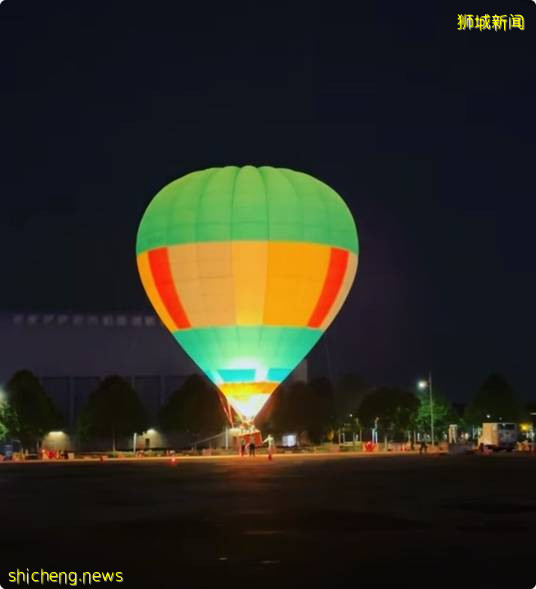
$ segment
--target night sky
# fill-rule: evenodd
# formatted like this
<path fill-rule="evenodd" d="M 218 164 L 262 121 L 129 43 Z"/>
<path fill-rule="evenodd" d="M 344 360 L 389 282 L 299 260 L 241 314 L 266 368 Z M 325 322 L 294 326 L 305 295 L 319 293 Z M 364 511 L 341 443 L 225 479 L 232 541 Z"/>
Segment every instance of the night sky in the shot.
<path fill-rule="evenodd" d="M 134 244 L 138 223 L 148 202 L 161 187 L 191 170 L 230 164 L 275 165 L 305 171 L 325 181 L 345 198 L 357 222 L 361 245 L 360 269 L 347 303 L 313 356 L 317 372 L 325 370 L 327 349 L 335 376 L 354 369 L 374 384 L 397 383 L 410 387 L 431 368 L 436 386 L 456 400 L 466 399 L 490 371 L 502 371 L 523 396 L 535 398 L 534 374 L 536 282 L 534 237 L 536 4 L 532 2 L 378 2 L 286 4 L 224 2 L 209 4 L 175 2 L 5 0 L 0 6 L 0 106 L 1 192 L 0 241 L 2 268 L 0 310 L 135 311 L 149 309 L 135 266 Z M 526 20 L 526 31 L 457 31 L 457 13 L 522 14 Z"/>

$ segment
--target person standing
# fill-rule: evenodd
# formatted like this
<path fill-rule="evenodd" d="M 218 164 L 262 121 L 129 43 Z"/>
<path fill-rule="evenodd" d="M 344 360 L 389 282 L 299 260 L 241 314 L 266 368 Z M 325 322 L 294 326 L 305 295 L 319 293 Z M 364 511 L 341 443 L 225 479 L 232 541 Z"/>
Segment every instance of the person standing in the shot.
<path fill-rule="evenodd" d="M 251 456 L 255 456 L 255 452 L 256 448 L 255 443 L 253 439 L 252 438 L 249 444 L 249 455 Z"/>
<path fill-rule="evenodd" d="M 427 444 L 425 439 L 423 438 L 420 443 L 419 454 L 426 454 L 427 452 Z"/>
<path fill-rule="evenodd" d="M 240 455 L 243 456 L 245 455 L 246 443 L 245 438 L 243 437 L 241 437 L 240 442 Z"/>
<path fill-rule="evenodd" d="M 275 449 L 275 442 L 274 438 L 270 433 L 263 442 L 263 444 L 266 443 L 268 444 L 268 454 L 270 455 L 274 453 Z"/>

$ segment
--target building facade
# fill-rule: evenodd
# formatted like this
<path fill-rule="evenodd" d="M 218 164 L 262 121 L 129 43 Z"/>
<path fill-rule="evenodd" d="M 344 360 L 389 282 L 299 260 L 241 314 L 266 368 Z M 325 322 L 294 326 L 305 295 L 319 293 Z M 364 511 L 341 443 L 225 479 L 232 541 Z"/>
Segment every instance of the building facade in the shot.
<path fill-rule="evenodd" d="M 159 410 L 170 396 L 189 375 L 200 372 L 199 368 L 184 352 L 155 315 L 146 314 L 16 313 L 0 314 L 0 338 L 3 343 L 0 358 L 0 386 L 4 385 L 15 372 L 22 369 L 30 370 L 40 378 L 45 389 L 71 429 L 90 394 L 106 376 L 117 375 L 128 379 L 140 396 L 152 423 L 156 424 Z M 307 364 L 305 360 L 295 370 L 293 378 L 307 381 Z"/>
<path fill-rule="evenodd" d="M 90 393 L 96 388 L 100 380 L 110 375 L 118 375 L 128 379 L 139 394 L 152 420 L 156 418 L 158 411 L 172 392 L 178 388 L 188 375 L 200 371 L 180 348 L 172 336 L 154 315 L 142 314 L 83 314 L 61 313 L 17 313 L 0 315 L 0 336 L 3 343 L 0 361 L 0 385 L 5 384 L 16 370 L 29 369 L 40 378 L 47 392 L 64 417 L 69 427 L 73 426 Z"/>

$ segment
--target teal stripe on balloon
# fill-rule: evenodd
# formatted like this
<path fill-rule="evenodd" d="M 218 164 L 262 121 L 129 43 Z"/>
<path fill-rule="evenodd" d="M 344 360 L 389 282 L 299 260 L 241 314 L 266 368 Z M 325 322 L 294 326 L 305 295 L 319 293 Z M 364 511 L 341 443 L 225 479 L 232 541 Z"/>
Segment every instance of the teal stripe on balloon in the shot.
<path fill-rule="evenodd" d="M 173 333 L 174 337 L 183 348 L 196 362 L 213 382 L 236 382 L 233 378 L 246 375 L 251 376 L 255 370 L 255 379 L 250 382 L 270 381 L 281 382 L 306 355 L 322 335 L 323 331 L 319 329 L 273 326 L 227 326 L 225 327 L 199 328 L 179 330 Z"/>
<path fill-rule="evenodd" d="M 256 369 L 220 369 L 218 371 L 221 378 L 224 383 L 232 383 L 251 382 L 255 380 L 256 374 Z"/>
<path fill-rule="evenodd" d="M 290 370 L 287 368 L 271 368 L 268 372 L 268 376 L 267 380 L 270 382 L 280 382 L 286 378 L 290 374 Z"/>

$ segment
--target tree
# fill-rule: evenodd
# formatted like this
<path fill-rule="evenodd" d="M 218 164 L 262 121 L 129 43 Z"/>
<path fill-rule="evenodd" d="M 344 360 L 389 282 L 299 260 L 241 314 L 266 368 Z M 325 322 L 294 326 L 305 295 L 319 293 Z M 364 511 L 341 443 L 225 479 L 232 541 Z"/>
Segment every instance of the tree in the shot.
<path fill-rule="evenodd" d="M 221 431 L 227 423 L 227 418 L 223 408 L 220 393 L 216 388 L 200 375 L 195 374 L 188 377 L 177 391 L 175 391 L 160 412 L 159 421 L 165 431 L 172 431 L 189 432 L 197 435 L 201 433 L 212 434 Z"/>
<path fill-rule="evenodd" d="M 336 407 L 333 387 L 329 379 L 325 377 L 320 377 L 310 381 L 310 386 L 312 395 L 305 408 L 306 429 L 310 437 L 311 441 L 320 442 L 325 436 L 328 431 L 333 429 L 336 424 Z"/>
<path fill-rule="evenodd" d="M 435 437 L 439 437 L 447 433 L 449 425 L 459 423 L 459 418 L 455 413 L 450 403 L 441 393 L 434 388 L 432 398 Z M 431 434 L 431 407 L 429 391 L 425 390 L 418 393 L 419 406 L 415 420 L 415 429 L 421 432 Z"/>
<path fill-rule="evenodd" d="M 360 422 L 366 427 L 374 427 L 376 418 L 378 421 L 378 425 L 387 437 L 392 439 L 402 434 L 411 428 L 419 407 L 419 400 L 413 393 L 394 387 L 380 387 L 365 396 L 357 412 Z"/>
<path fill-rule="evenodd" d="M 353 417 L 357 415 L 358 409 L 364 397 L 371 390 L 365 382 L 363 378 L 353 373 L 350 373 L 343 376 L 338 382 L 335 388 L 335 394 L 336 416 L 338 425 L 342 426 L 348 422 L 353 423 Z"/>
<path fill-rule="evenodd" d="M 370 388 L 361 376 L 353 373 L 348 373 L 339 380 L 335 388 L 335 403 L 336 425 L 339 429 L 339 432 L 344 432 L 352 435 L 357 434 L 362 437 L 362 426 L 357 415 L 359 407 L 363 399 L 370 390 Z"/>
<path fill-rule="evenodd" d="M 31 372 L 27 370 L 22 370 L 15 373 L 7 383 L 6 388 L 11 409 L 11 432 L 13 436 L 19 438 L 23 448 L 36 448 L 39 442 L 49 431 L 61 428 L 63 420 L 53 403 L 44 390 L 38 378 Z"/>
<path fill-rule="evenodd" d="M 0 441 L 6 439 L 8 432 L 8 427 L 6 421 L 6 417 L 5 415 L 7 407 L 7 403 L 0 401 Z"/>
<path fill-rule="evenodd" d="M 7 400 L 0 397 L 0 441 L 15 434 L 18 429 L 18 419 L 15 411 Z"/>
<path fill-rule="evenodd" d="M 95 435 L 110 436 L 112 440 L 112 451 L 116 451 L 116 441 L 118 436 L 124 436 L 145 431 L 147 427 L 147 418 L 146 413 L 137 393 L 126 380 L 118 376 L 111 376 L 104 379 L 99 385 L 96 390 L 91 393 L 87 404 L 83 410 L 79 422 L 78 428 L 80 436 Z"/>
<path fill-rule="evenodd" d="M 502 375 L 498 374 L 492 374 L 483 382 L 473 399 L 466 409 L 464 418 L 467 423 L 474 426 L 481 426 L 483 422 L 494 422 L 503 421 L 518 422 L 523 418 L 524 414 L 522 405 L 515 391 Z"/>
<path fill-rule="evenodd" d="M 262 427 L 274 432 L 283 433 L 291 431 L 306 432 L 312 442 L 317 443 L 321 441 L 325 435 L 333 426 L 335 419 L 335 411 L 333 391 L 330 381 L 323 377 L 314 380 L 310 383 L 299 381 L 280 386 L 276 391 L 268 411 L 257 422 L 263 422 Z"/>

